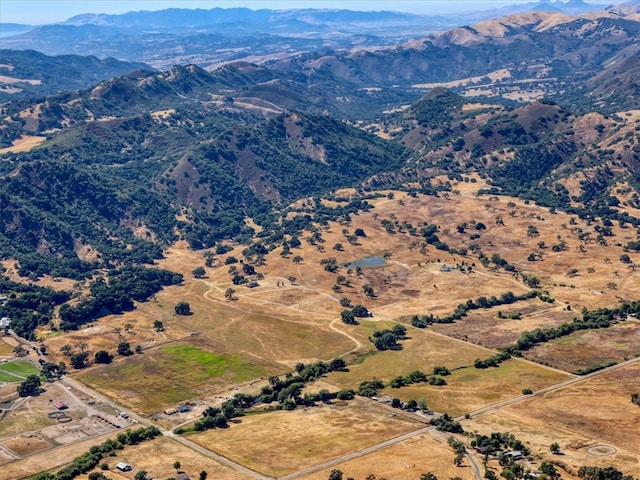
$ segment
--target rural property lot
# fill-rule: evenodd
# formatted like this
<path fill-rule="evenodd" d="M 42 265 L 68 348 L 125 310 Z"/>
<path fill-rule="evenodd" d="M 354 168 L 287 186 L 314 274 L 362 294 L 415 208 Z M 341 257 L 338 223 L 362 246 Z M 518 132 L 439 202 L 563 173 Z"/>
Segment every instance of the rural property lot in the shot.
<path fill-rule="evenodd" d="M 420 424 L 397 416 L 392 418 L 384 411 L 373 410 L 358 402 L 351 401 L 348 406 L 336 406 L 320 405 L 316 407 L 300 408 L 290 412 L 280 411 L 243 417 L 240 424 L 231 424 L 229 429 L 218 429 L 187 437 L 199 444 L 264 474 L 272 476 L 285 475 L 361 449 L 419 428 Z"/>
<path fill-rule="evenodd" d="M 475 369 L 474 360 L 494 356 L 496 347 L 512 343 L 523 331 L 551 327 L 571 320 L 584 307 L 619 304 L 612 291 L 591 294 L 606 288 L 598 275 L 585 273 L 568 279 L 565 271 L 582 258 L 574 233 L 560 226 L 571 218 L 533 206 L 474 197 L 470 189 L 459 195 L 413 198 L 397 192 L 401 199 L 378 198 L 376 210 L 355 216 L 347 229 L 363 228 L 367 234 L 354 246 L 345 241 L 344 226 L 332 222 L 322 233 L 325 240 L 322 250 L 302 239 L 302 246 L 285 259 L 277 250 L 266 255 L 266 264 L 255 267 L 264 277 L 255 289 L 233 284 L 225 259 L 232 255 L 242 259 L 242 246 L 216 258 L 203 279 L 193 278 L 192 270 L 205 263 L 201 252 L 188 251 L 180 242 L 169 250 L 159 266 L 183 273 L 185 285 L 167 288 L 132 312 L 103 318 L 80 330 L 45 338 L 51 360 L 69 360 L 59 352 L 64 344 L 85 344 L 91 354 L 102 348 L 112 352 L 121 340 L 143 348 L 142 353 L 116 358 L 111 365 L 96 365 L 72 374 L 127 408 L 150 415 L 189 400 L 218 404 L 235 389 L 265 378 L 290 372 L 298 362 L 326 361 L 343 354 L 349 371 L 332 373 L 310 388 L 357 388 L 360 382 L 376 378 L 388 381 L 418 369 L 429 375 L 437 365 L 450 369 L 445 386 L 418 384 L 379 392 L 404 400 L 425 399 L 430 410 L 459 415 L 521 395 L 524 388 L 537 390 L 572 377 L 561 371 L 516 358 L 505 361 L 497 368 Z M 265 475 L 287 475 L 420 428 L 422 424 L 380 408 L 355 401 L 345 407 L 333 405 L 244 416 L 231 426 L 184 437 Z M 494 432 L 503 424 L 542 453 L 548 451 L 548 436 L 536 437 L 540 422 L 577 443 L 594 439 L 619 449 L 616 458 L 629 463 L 633 457 L 615 438 L 609 439 L 600 413 L 564 426 L 574 402 L 587 406 L 589 402 L 561 396 L 564 389 L 477 417 L 478 430 L 493 428 L 481 419 L 495 418 Z M 530 288 L 510 273 L 483 266 L 476 255 L 452 254 L 429 247 L 420 253 L 420 238 L 401 232 L 387 233 L 379 222 L 394 215 L 399 225 L 405 220 L 419 226 L 428 221 L 441 225 L 438 236 L 455 248 L 468 248 L 474 242 L 489 256 L 495 252 L 541 279 L 557 302 L 548 304 L 536 299 L 475 311 L 453 324 L 436 324 L 421 330 L 408 325 L 413 314 L 450 315 L 458 304 L 474 298 L 526 293 Z M 430 470 L 443 478 L 472 478 L 471 467 L 453 468 L 452 452 L 442 437 L 429 433 L 344 464 L 345 474 L 363 478 L 370 473 L 411 480 Z M 580 333 L 528 350 L 532 358 L 573 371 L 615 350 L 618 360 L 632 354 L 639 323 L 631 319 L 607 329 Z M 167 437 L 125 450 L 122 458 L 159 479 L 175 475 L 172 465 L 177 459 L 193 478 L 209 460 Z M 49 425 L 41 416 L 32 416 L 18 430 L 15 422 L 5 423 L 9 445 L 18 450 L 46 448 L 47 437 L 26 439 L 20 436 Z M 374 331 L 393 327 L 398 322 L 408 326 L 402 350 L 378 352 L 369 340 Z M 543 261 L 527 262 L 526 257 L 541 239 L 556 242 L 558 230 L 572 247 L 558 255 L 547 253 Z M 374 315 L 347 326 L 340 321 L 342 297 L 366 306 Z M 355 271 L 344 265 L 351 260 L 387 253 L 387 265 Z M 483 221 L 488 227 L 471 243 L 469 231 L 461 235 L 454 226 L 461 222 Z M 619 268 L 600 257 L 620 255 L 613 247 L 601 250 L 589 243 L 607 277 Z M 627 298 L 638 273 L 629 271 L 618 279 L 615 294 Z M 38 468 L 30 460 L 42 456 L 46 465 L 60 465 L 47 451 L 11 464 L 13 468 Z M 246 478 L 211 461 L 210 473 L 231 480 Z M 628 384 L 616 410 L 635 415 L 628 398 L 634 385 Z M 539 228 L 539 237 L 512 241 L 532 221 Z M 441 266 L 463 263 L 474 264 L 472 273 L 441 271 Z M 324 270 L 319 261 L 334 256 L 340 266 L 335 274 Z M 189 302 L 193 315 L 177 316 L 173 307 L 180 301 Z M 632 436 L 622 417 L 610 420 L 620 435 Z M 191 417 L 176 415 L 163 425 L 176 425 Z M 70 458 L 87 450 L 87 443 L 80 441 Z M 582 448 L 576 448 L 576 462 L 589 460 Z M 498 318 L 498 311 L 505 316 L 521 312 L 522 320 Z M 367 298 L 362 289 L 367 284 L 374 287 L 375 296 Z M 162 320 L 165 330 L 157 333 L 152 326 L 155 319 Z M 111 470 L 108 476 L 118 480 L 132 477 Z M 609 399 L 608 393 L 588 392 L 583 395 Z M 495 215 L 504 215 L 506 226 L 495 225 Z M 344 276 L 348 284 L 336 289 L 338 275 Z M 227 288 L 234 288 L 234 301 L 224 297 Z M 150 458 L 167 459 L 167 465 L 151 463 Z M 307 477 L 320 480 L 330 469 Z M 291 260 L 297 253 L 305 259 L 299 265 Z M 598 378 L 574 386 L 598 385 Z M 531 439 L 520 422 L 534 429 Z M 607 402 L 594 400 L 594 412 Z M 616 379 L 604 391 L 615 391 Z M 331 249 L 340 242 L 344 250 Z"/>
<path fill-rule="evenodd" d="M 566 454 L 566 460 L 571 460 L 575 466 L 588 464 L 609 465 L 614 464 L 629 474 L 640 475 L 640 408 L 630 402 L 630 394 L 637 391 L 640 374 L 640 362 L 632 364 L 574 384 L 518 403 L 474 418 L 465 426 L 474 429 L 481 425 L 494 431 L 498 425 L 507 430 L 530 441 L 539 452 L 547 453 L 549 444 L 557 440 Z M 608 445 L 617 449 L 615 456 L 598 457 L 588 452 L 589 446 Z"/>
<path fill-rule="evenodd" d="M 223 345 L 204 336 L 194 336 L 185 341 L 167 344 L 163 346 L 145 351 L 144 355 L 134 355 L 109 365 L 99 366 L 83 374 L 80 378 L 87 384 L 109 395 L 123 404 L 143 413 L 153 413 L 185 401 L 217 391 L 225 390 L 230 385 L 265 376 L 275 371 L 277 366 L 261 360 L 249 354 L 241 354 L 230 351 Z"/>
<path fill-rule="evenodd" d="M 137 471 L 146 470 L 151 478 L 158 479 L 175 478 L 177 472 L 173 465 L 175 461 L 179 461 L 181 465 L 180 469 L 193 479 L 198 478 L 199 473 L 206 470 L 208 477 L 217 480 L 249 480 L 251 477 L 236 471 L 211 459 L 206 457 L 173 439 L 166 437 L 159 437 L 151 441 L 144 442 L 138 445 L 129 446 L 116 457 L 110 457 L 106 460 L 109 465 L 109 471 L 104 473 L 114 480 L 130 480 Z M 125 462 L 130 464 L 133 468 L 132 472 L 120 473 L 114 466 L 119 462 Z M 93 471 L 102 472 L 99 468 Z"/>
<path fill-rule="evenodd" d="M 363 359 L 361 363 L 350 365 L 348 372 L 334 372 L 328 375 L 326 381 L 340 387 L 357 389 L 359 383 L 364 380 L 380 379 L 387 383 L 395 377 L 401 375 L 405 376 L 416 369 L 430 374 L 435 366 L 444 365 L 452 371 L 451 375 L 444 377 L 448 385 L 436 386 L 424 384 L 416 384 L 398 389 L 386 388 L 380 392 L 404 400 L 425 398 L 429 408 L 437 412 L 447 412 L 454 415 L 459 415 L 519 395 L 523 388 L 530 388 L 534 390 L 568 379 L 569 376 L 561 372 L 515 358 L 502 363 L 499 368 L 477 369 L 473 366 L 475 358 L 487 358 L 495 352 L 440 335 L 427 330 L 409 329 L 407 334 L 412 338 L 403 342 L 403 349 L 399 351 L 390 351 L 378 352 Z"/>
<path fill-rule="evenodd" d="M 611 446 L 612 444 L 579 433 L 575 430 L 570 430 L 556 424 L 537 419 L 530 415 L 526 416 L 509 409 L 505 408 L 484 413 L 462 422 L 464 429 L 487 435 L 493 432 L 509 432 L 513 434 L 519 439 L 523 440 L 539 464 L 545 459 L 554 462 L 561 462 L 567 465 L 574 474 L 581 465 L 589 465 L 607 467 L 613 465 L 625 472 L 637 476 L 640 472 L 640 464 L 637 453 L 625 447 L 614 447 L 615 453 L 608 455 L 599 455 L 590 453 L 590 448 L 605 445 Z M 556 441 L 561 447 L 561 455 L 554 455 L 550 453 L 549 446 Z M 577 480 L 578 476 L 570 475 L 565 471 L 560 470 L 564 478 Z"/>
<path fill-rule="evenodd" d="M 538 362 L 542 362 L 563 370 L 574 372 L 580 369 L 611 361 L 620 362 L 640 355 L 640 322 L 635 319 L 629 319 L 605 329 L 577 331 L 571 335 L 542 344 L 524 353 L 525 357 Z"/>
<path fill-rule="evenodd" d="M 446 441 L 446 437 L 435 433 L 427 433 L 412 438 L 357 459 L 348 461 L 339 465 L 322 470 L 318 472 L 300 477 L 304 480 L 326 480 L 333 468 L 337 468 L 344 472 L 344 478 L 365 479 L 368 475 L 372 474 L 379 478 L 411 480 L 418 480 L 423 473 L 430 472 L 442 479 L 459 477 L 464 480 L 472 480 L 476 478 L 466 459 L 462 467 L 455 467 L 453 463 L 454 455 L 451 448 Z"/>

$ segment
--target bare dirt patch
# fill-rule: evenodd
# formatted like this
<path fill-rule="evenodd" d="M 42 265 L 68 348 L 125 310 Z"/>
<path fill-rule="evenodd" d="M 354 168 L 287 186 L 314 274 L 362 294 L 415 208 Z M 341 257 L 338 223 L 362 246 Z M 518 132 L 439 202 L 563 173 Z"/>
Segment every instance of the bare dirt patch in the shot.
<path fill-rule="evenodd" d="M 597 445 L 588 448 L 587 452 L 592 455 L 601 456 L 607 456 L 615 454 L 617 451 L 616 449 L 610 446 L 604 445 Z"/>
<path fill-rule="evenodd" d="M 2 446 L 10 450 L 20 456 L 27 456 L 52 447 L 52 443 L 38 435 L 32 434 L 11 438 L 2 442 Z"/>

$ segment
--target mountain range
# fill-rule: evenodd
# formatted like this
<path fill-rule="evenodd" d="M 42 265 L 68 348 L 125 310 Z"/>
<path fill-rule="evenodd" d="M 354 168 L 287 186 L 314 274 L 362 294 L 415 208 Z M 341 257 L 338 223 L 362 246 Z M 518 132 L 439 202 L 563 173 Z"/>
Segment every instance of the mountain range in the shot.
<path fill-rule="evenodd" d="M 143 11 L 115 15 L 99 14 L 84 14 L 75 16 L 62 23 L 38 26 L 25 30 L 29 26 L 0 24 L 4 33 L 1 42 L 3 49 L 33 49 L 49 55 L 75 54 L 117 58 L 128 61 L 142 61 L 156 68 L 167 68 L 176 63 L 197 63 L 204 67 L 214 67 L 221 63 L 243 59 L 253 61 L 327 48 L 348 50 L 354 48 L 390 46 L 438 32 L 510 14 L 534 11 L 545 11 L 575 15 L 600 10 L 601 6 L 577 0 L 568 2 L 554 1 L 533 2 L 507 6 L 499 9 L 442 15 L 420 15 L 383 11 L 362 12 L 345 10 L 313 9 L 278 10 L 237 8 L 223 9 L 167 9 L 153 12 Z"/>
<path fill-rule="evenodd" d="M 408 42 L 398 47 L 348 52 L 324 49 L 257 64 L 239 60 L 208 71 L 194 63 L 157 72 L 146 64 L 72 56 L 50 57 L 31 51 L 2 51 L 2 64 L 15 75 L 46 85 L 50 93 L 64 88 L 65 79 L 72 75 L 81 88 L 31 100 L 26 89 L 21 100 L 4 103 L 0 139 L 3 143 L 0 186 L 2 255 L 30 262 L 34 276 L 48 270 L 48 257 L 81 270 L 118 261 L 152 261 L 168 243 L 184 237 L 194 248 L 209 247 L 227 238 L 245 242 L 258 231 L 265 231 L 263 241 L 275 246 L 285 231 L 294 234 L 311 220 L 289 226 L 287 219 L 294 201 L 348 187 L 416 189 L 433 195 L 442 187 L 430 180 L 441 175 L 459 176 L 477 171 L 489 180 L 493 192 L 522 197 L 551 207 L 637 222 L 617 211 L 618 191 L 624 190 L 627 206 L 639 208 L 640 144 L 633 111 L 638 109 L 637 84 L 639 20 L 637 10 L 577 15 L 538 12 L 512 15 Z M 35 148 L 20 148 L 24 141 L 34 141 Z M 397 22 L 404 16 L 380 14 Z M 248 13 L 238 9 L 228 18 Z M 98 76 L 110 77 L 95 83 Z"/>

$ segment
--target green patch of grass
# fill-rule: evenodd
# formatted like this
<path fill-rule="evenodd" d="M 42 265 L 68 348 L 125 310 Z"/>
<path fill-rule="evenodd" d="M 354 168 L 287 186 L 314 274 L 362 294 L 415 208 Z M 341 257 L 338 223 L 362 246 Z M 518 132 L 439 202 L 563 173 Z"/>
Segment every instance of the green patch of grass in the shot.
<path fill-rule="evenodd" d="M 116 396 L 124 403 L 144 412 L 154 412 L 187 400 L 192 399 L 214 388 L 245 381 L 258 377 L 268 375 L 266 368 L 239 354 L 214 354 L 193 345 L 177 343 L 165 346 L 157 350 L 148 351 L 145 355 L 135 355 L 109 365 L 102 366 L 82 375 L 82 380 L 93 387 Z"/>
<path fill-rule="evenodd" d="M 5 382 L 14 382 L 22 380 L 28 376 L 39 372 L 38 368 L 24 360 L 15 360 L 0 365 L 0 381 Z"/>
<path fill-rule="evenodd" d="M 222 375 L 226 372 L 232 372 L 232 381 L 244 381 L 258 376 L 262 376 L 266 374 L 265 369 L 261 367 L 246 361 L 242 356 L 237 354 L 229 355 L 216 355 L 191 345 L 177 344 L 162 347 L 161 352 L 171 357 L 171 361 L 178 362 L 186 368 L 200 368 L 207 377 L 218 377 Z"/>

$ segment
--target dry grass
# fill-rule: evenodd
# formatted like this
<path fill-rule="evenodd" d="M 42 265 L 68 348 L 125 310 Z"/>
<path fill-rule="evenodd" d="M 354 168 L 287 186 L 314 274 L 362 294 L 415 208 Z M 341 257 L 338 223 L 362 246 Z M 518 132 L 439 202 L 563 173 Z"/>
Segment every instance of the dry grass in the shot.
<path fill-rule="evenodd" d="M 431 409 L 438 412 L 447 412 L 458 415 L 519 395 L 523 388 L 538 389 L 569 378 L 561 372 L 517 359 L 513 359 L 503 363 L 499 368 L 477 369 L 473 366 L 475 358 L 486 358 L 493 355 L 494 351 L 443 336 L 429 331 L 410 329 L 408 333 L 411 339 L 403 341 L 403 350 L 378 352 L 364 358 L 361 363 L 349 365 L 349 372 L 338 372 L 328 375 L 326 381 L 340 387 L 357 389 L 359 383 L 365 380 L 380 379 L 387 383 L 396 376 L 405 376 L 412 371 L 417 370 L 430 374 L 435 366 L 447 366 L 453 373 L 446 377 L 447 386 L 436 386 L 418 384 L 398 389 L 386 388 L 382 393 L 406 400 L 424 398 Z"/>
<path fill-rule="evenodd" d="M 451 375 L 446 377 L 447 385 L 440 387 L 418 384 L 398 389 L 385 389 L 385 393 L 395 396 L 403 400 L 425 398 L 430 409 L 439 412 L 447 412 L 455 416 L 476 410 L 485 406 L 497 403 L 519 395 L 525 387 L 535 390 L 566 380 L 568 376 L 560 372 L 517 359 L 511 359 L 501 364 L 499 368 L 478 369 L 471 367 L 455 371 Z"/>
<path fill-rule="evenodd" d="M 2 465 L 2 480 L 16 480 L 25 478 L 39 472 L 51 470 L 63 466 L 76 457 L 89 450 L 91 446 L 98 444 L 109 438 L 114 438 L 115 434 L 106 434 L 101 436 L 79 442 L 72 445 L 66 445 L 15 461 Z"/>
<path fill-rule="evenodd" d="M 31 150 L 34 147 L 46 141 L 46 137 L 36 136 L 22 136 L 22 137 L 13 141 L 11 146 L 0 149 L 0 154 L 12 152 L 23 152 Z"/>
<path fill-rule="evenodd" d="M 4 338 L 0 338 L 0 357 L 6 357 L 13 356 L 13 350 L 15 347 L 7 342 L 6 342 Z"/>
<path fill-rule="evenodd" d="M 488 357 L 495 352 L 481 347 L 472 345 L 431 332 L 412 328 L 408 330 L 409 339 L 401 341 L 403 349 L 398 351 L 376 351 L 356 364 L 349 365 L 349 373 L 338 372 L 328 375 L 328 381 L 344 387 L 354 387 L 361 381 L 376 378 L 388 381 L 399 375 L 405 375 L 414 370 L 420 370 L 430 374 L 434 366 L 443 365 L 452 370 L 458 368 L 472 366 L 475 359 Z M 387 326 L 370 322 L 364 326 L 351 327 L 355 329 L 368 328 L 364 335 L 368 337 L 373 330 L 381 329 Z M 374 347 L 367 339 L 370 348 Z"/>
<path fill-rule="evenodd" d="M 400 435 L 416 429 L 418 424 L 398 417 L 390 417 L 383 413 L 369 409 L 358 402 L 350 402 L 348 407 L 323 406 L 297 409 L 291 412 L 281 411 L 244 417 L 241 423 L 224 430 L 214 430 L 188 437 L 203 446 L 267 475 L 278 476 L 297 471 Z"/>
<path fill-rule="evenodd" d="M 516 418 L 525 425 L 523 435 L 528 431 L 536 431 L 528 426 L 562 432 L 569 439 L 576 437 L 587 439 L 583 441 L 566 441 L 566 451 L 575 450 L 576 464 L 585 464 L 597 460 L 586 453 L 586 447 L 598 444 L 606 444 L 615 447 L 621 456 L 619 465 L 632 470 L 625 473 L 640 474 L 640 437 L 637 433 L 640 429 L 640 409 L 630 401 L 630 393 L 637 393 L 640 374 L 640 363 L 634 364 L 540 396 L 536 396 L 523 402 L 502 409 L 505 415 Z M 611 457 L 601 459 L 603 463 L 612 462 Z"/>
<path fill-rule="evenodd" d="M 134 473 L 141 470 L 146 470 L 150 478 L 162 479 L 175 477 L 176 471 L 173 467 L 174 461 L 179 461 L 181 465 L 180 470 L 188 474 L 192 479 L 196 479 L 201 471 L 206 471 L 210 478 L 225 480 L 247 480 L 251 478 L 197 452 L 175 440 L 165 437 L 161 437 L 133 446 L 128 446 L 115 457 L 108 457 L 106 460 L 110 467 L 109 472 L 105 472 L 110 479 L 117 480 L 131 480 L 133 473 L 121 473 L 114 467 L 117 463 L 123 461 L 133 466 Z M 84 480 L 89 475 L 78 477 Z M 94 471 L 101 471 L 99 468 Z"/>
<path fill-rule="evenodd" d="M 542 344 L 529 351 L 525 352 L 525 357 L 538 362 L 542 362 L 563 370 L 574 372 L 580 369 L 611 361 L 620 362 L 640 355 L 640 322 L 636 320 L 628 320 L 605 329 L 578 331 L 569 336 Z"/>
<path fill-rule="evenodd" d="M 326 480 L 334 467 L 344 472 L 344 478 L 364 479 L 370 474 L 374 474 L 378 478 L 413 480 L 418 480 L 423 473 L 430 472 L 442 479 L 459 477 L 465 480 L 471 480 L 475 478 L 466 460 L 462 467 L 454 467 L 453 462 L 454 456 L 451 449 L 442 437 L 434 433 L 421 435 L 368 455 L 300 478 L 307 480 Z"/>
<path fill-rule="evenodd" d="M 52 447 L 53 446 L 50 442 L 39 436 L 35 435 L 26 435 L 24 436 L 11 438 L 2 442 L 2 446 L 8 448 L 19 456 L 27 456 Z"/>
<path fill-rule="evenodd" d="M 537 328 L 548 328 L 555 327 L 563 323 L 572 321 L 576 314 L 571 311 L 566 311 L 563 305 L 544 303 L 537 299 L 507 305 L 497 306 L 490 309 L 481 309 L 469 311 L 467 316 L 451 324 L 436 324 L 431 327 L 434 331 L 492 348 L 503 347 L 514 344 L 524 331 L 531 331 Z M 520 313 L 524 316 L 519 320 L 505 318 L 512 314 Z M 504 318 L 498 318 L 498 312 L 502 312 Z"/>

